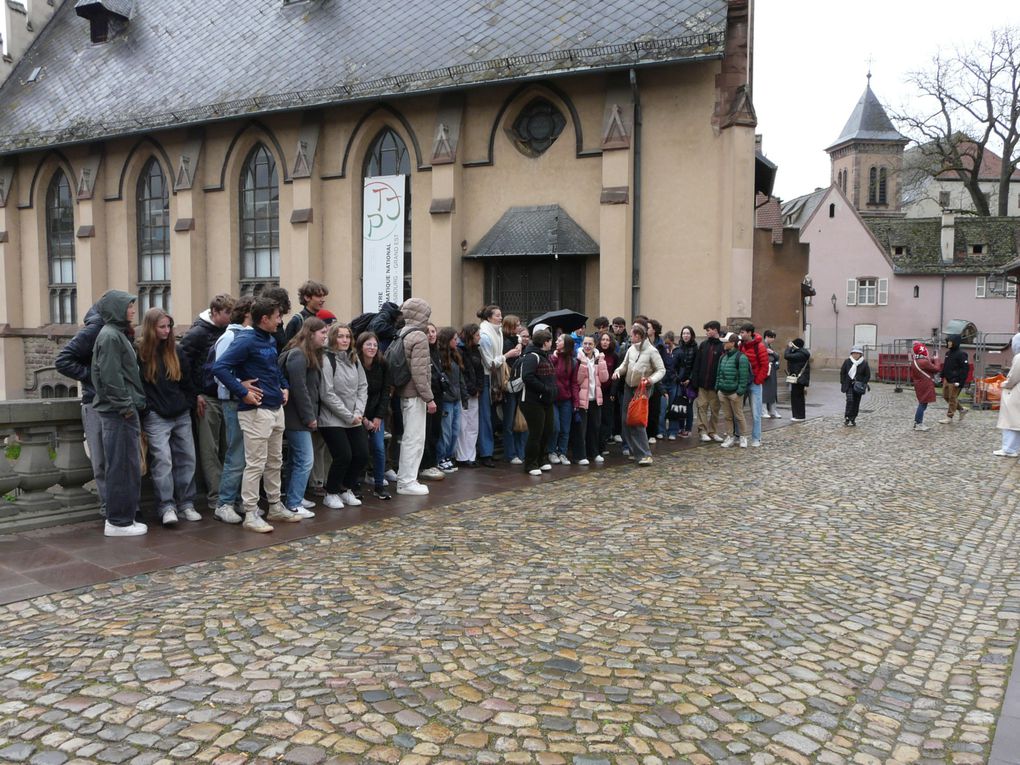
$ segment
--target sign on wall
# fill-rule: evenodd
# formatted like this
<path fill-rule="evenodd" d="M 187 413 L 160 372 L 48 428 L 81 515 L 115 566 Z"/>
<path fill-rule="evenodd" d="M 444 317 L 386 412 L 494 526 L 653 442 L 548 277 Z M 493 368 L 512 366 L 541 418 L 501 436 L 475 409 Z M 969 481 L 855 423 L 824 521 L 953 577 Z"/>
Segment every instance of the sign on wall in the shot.
<path fill-rule="evenodd" d="M 399 304 L 403 302 L 405 203 L 405 175 L 365 177 L 363 193 L 363 311 L 377 311 L 384 302 L 390 301 Z"/>

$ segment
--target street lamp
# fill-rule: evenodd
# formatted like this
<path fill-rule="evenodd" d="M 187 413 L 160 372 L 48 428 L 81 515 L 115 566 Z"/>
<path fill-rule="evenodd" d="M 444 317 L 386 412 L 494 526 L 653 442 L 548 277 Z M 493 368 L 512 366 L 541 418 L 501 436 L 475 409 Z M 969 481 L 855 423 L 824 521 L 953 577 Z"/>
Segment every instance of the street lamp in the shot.
<path fill-rule="evenodd" d="M 839 312 L 837 306 L 837 297 L 835 293 L 833 293 L 830 298 L 833 311 L 835 315 L 835 325 L 834 348 L 834 359 L 839 358 L 838 333 Z"/>

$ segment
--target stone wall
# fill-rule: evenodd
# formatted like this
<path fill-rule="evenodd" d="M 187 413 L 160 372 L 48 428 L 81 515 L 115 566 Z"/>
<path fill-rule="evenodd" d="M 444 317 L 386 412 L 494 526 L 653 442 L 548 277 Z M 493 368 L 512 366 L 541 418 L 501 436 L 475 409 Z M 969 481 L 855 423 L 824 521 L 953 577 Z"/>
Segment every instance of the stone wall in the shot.
<path fill-rule="evenodd" d="M 29 399 L 43 398 L 43 388 L 56 388 L 59 384 L 68 388 L 73 387 L 75 396 L 78 389 L 77 382 L 63 376 L 53 369 L 56 358 L 61 348 L 68 342 L 69 338 L 41 335 L 24 338 L 25 364 L 24 392 L 23 397 Z"/>

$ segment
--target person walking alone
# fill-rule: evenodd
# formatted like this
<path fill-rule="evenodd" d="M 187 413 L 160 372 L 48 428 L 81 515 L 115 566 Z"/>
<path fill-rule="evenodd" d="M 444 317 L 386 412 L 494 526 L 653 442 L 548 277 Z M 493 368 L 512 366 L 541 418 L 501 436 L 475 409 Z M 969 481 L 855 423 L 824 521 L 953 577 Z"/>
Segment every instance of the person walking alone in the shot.
<path fill-rule="evenodd" d="M 861 399 L 867 390 L 871 375 L 868 363 L 864 356 L 862 347 L 854 345 L 851 349 L 849 357 L 844 361 L 840 371 L 841 391 L 846 395 L 845 418 L 844 425 L 848 427 L 855 427 Z"/>

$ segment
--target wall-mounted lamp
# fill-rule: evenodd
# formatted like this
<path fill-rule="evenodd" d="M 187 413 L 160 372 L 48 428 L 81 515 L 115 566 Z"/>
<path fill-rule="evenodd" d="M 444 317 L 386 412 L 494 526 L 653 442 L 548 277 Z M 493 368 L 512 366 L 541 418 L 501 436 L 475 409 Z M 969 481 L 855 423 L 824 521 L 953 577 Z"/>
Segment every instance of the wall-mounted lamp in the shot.
<path fill-rule="evenodd" d="M 834 314 L 838 315 L 839 312 L 837 308 L 837 297 L 835 293 L 833 293 L 830 298 Z"/>

